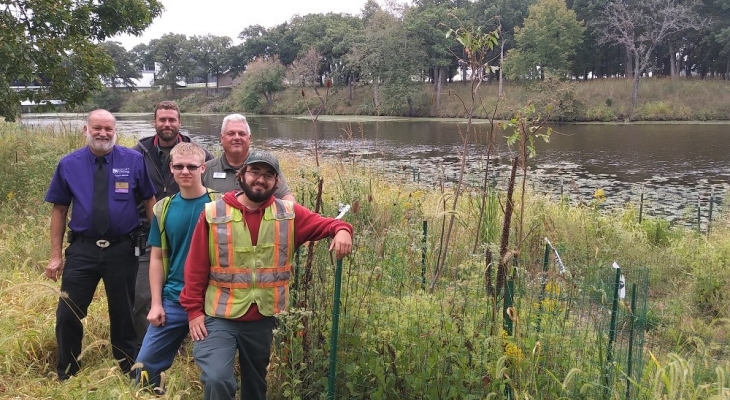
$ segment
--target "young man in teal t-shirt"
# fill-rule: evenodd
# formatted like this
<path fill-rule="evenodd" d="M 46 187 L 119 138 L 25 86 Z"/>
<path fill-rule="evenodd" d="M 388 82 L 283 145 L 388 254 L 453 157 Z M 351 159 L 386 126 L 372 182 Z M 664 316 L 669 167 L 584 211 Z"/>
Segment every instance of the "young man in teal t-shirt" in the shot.
<path fill-rule="evenodd" d="M 206 203 L 221 198 L 218 193 L 207 189 L 203 186 L 201 176 L 205 169 L 205 152 L 203 148 L 193 143 L 182 142 L 178 144 L 171 150 L 169 167 L 180 189 L 179 193 L 158 201 L 154 208 L 154 218 L 152 222 L 148 242 L 151 248 L 149 273 L 151 296 L 151 306 L 147 319 L 150 323 L 137 358 L 137 382 L 147 386 L 151 386 L 156 394 L 164 394 L 164 384 L 161 374 L 171 366 L 178 350 L 189 331 L 188 317 L 186 312 L 179 303 L 179 296 L 183 286 L 183 271 L 195 225 Z"/>

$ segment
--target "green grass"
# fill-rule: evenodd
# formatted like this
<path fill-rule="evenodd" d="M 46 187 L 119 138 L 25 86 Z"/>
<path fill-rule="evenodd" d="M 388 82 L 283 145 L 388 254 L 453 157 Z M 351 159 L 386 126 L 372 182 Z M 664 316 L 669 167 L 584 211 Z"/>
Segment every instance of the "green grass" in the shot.
<path fill-rule="evenodd" d="M 346 219 L 355 226 L 355 252 L 344 264 L 337 388 L 340 398 L 487 398 L 501 398 L 509 386 L 517 398 L 598 398 L 607 390 L 594 377 L 601 372 L 602 334 L 587 323 L 603 315 L 593 309 L 606 295 L 599 285 L 586 286 L 587 278 L 609 271 L 612 261 L 619 261 L 627 278 L 636 277 L 645 266 L 649 277 L 646 343 L 636 399 L 728 399 L 730 363 L 730 303 L 724 289 L 730 284 L 730 222 L 723 215 L 707 237 L 651 219 L 639 225 L 633 207 L 603 215 L 595 205 L 574 207 L 528 192 L 523 223 L 530 235 L 523 241 L 518 257 L 515 335 L 501 336 L 501 309 L 485 291 L 485 250 L 497 251 L 505 193 L 493 192 L 487 197 L 482 230 L 475 229 L 481 202 L 475 192 L 464 196 L 454 212 L 457 220 L 445 267 L 432 295 L 421 290 L 424 278 L 428 287 L 437 255 L 443 218 L 453 213 L 444 211 L 443 202 L 452 199 L 452 192 L 414 185 L 408 176 L 384 176 L 379 164 L 327 160 L 317 169 L 312 160 L 280 153 L 281 165 L 298 200 L 311 209 L 315 204 L 317 179 L 324 179 L 323 215 L 335 215 L 338 201 L 354 205 Z M 22 130 L 11 124 L 0 124 L 0 219 L 0 301 L 3 305 L 0 321 L 0 398 L 41 399 L 136 399 L 153 397 L 136 389 L 118 370 L 109 350 L 107 305 L 101 285 L 84 324 L 83 368 L 79 376 L 62 383 L 55 380 L 55 312 L 60 286 L 41 276 L 48 258 L 50 207 L 41 201 L 59 157 L 83 144 L 80 133 L 45 130 Z M 294 308 L 281 317 L 269 373 L 270 399 L 323 398 L 328 370 L 333 267 L 324 241 L 313 248 L 312 280 L 295 293 L 306 302 L 306 309 Z M 202 397 L 198 374 L 188 343 L 167 375 L 168 399 L 197 399 Z M 550 272 L 547 298 L 536 300 L 545 236 L 558 247 L 570 274 L 566 278 Z M 422 277 L 423 221 L 428 223 L 426 274 Z M 620 379 L 608 389 L 609 398 L 624 398 Z M 300 279 L 308 253 L 305 249 L 299 263 Z M 477 234 L 480 238 L 476 255 L 472 251 Z M 534 330 L 539 319 L 541 332 Z"/>
<path fill-rule="evenodd" d="M 640 81 L 638 105 L 631 114 L 631 81 L 626 79 L 601 79 L 582 81 L 517 84 L 506 82 L 503 87 L 503 97 L 499 99 L 498 82 L 482 83 L 477 96 L 476 116 L 480 118 L 495 115 L 497 119 L 508 119 L 529 101 L 545 104 L 552 102 L 559 104 L 550 113 L 554 120 L 569 121 L 622 122 L 628 119 L 635 121 L 730 121 L 730 82 L 716 79 L 697 80 L 687 79 L 647 78 Z M 183 112 L 222 113 L 252 111 L 242 109 L 239 90 L 222 89 L 214 94 L 212 88 L 206 97 L 204 89 L 192 88 L 169 91 L 154 90 L 123 94 L 122 112 L 150 112 L 158 101 L 169 99 L 177 99 Z M 414 98 L 415 107 L 420 110 L 418 116 L 450 118 L 465 117 L 463 102 L 471 103 L 470 85 L 459 82 L 447 84 L 440 96 L 440 106 L 437 110 L 432 84 L 422 84 L 420 92 Z M 373 87 L 363 83 L 355 88 L 352 102 L 348 105 L 346 88 L 334 87 L 330 90 L 324 115 L 375 115 L 379 112 L 373 107 Z M 320 102 L 311 88 L 304 88 L 305 98 L 300 87 L 290 87 L 275 94 L 274 104 L 263 112 L 278 115 L 308 115 L 306 103 L 314 110 Z M 391 115 L 380 109 L 379 115 Z M 79 110 L 90 109 L 91 104 Z M 324 96 L 323 88 L 319 92 Z"/>

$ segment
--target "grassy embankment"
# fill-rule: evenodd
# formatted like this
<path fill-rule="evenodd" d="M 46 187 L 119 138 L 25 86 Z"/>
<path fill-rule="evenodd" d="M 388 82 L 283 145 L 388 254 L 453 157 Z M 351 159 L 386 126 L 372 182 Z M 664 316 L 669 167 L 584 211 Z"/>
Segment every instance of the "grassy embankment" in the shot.
<path fill-rule="evenodd" d="M 334 214 L 336 202 L 360 204 L 347 218 L 356 228 L 356 251 L 345 267 L 339 369 L 349 381 L 337 383 L 341 398 L 360 398 L 381 389 L 380 399 L 419 394 L 425 398 L 464 398 L 466 390 L 481 399 L 493 392 L 500 399 L 507 384 L 512 387 L 516 398 L 597 398 L 605 390 L 585 378 L 590 374 L 571 353 L 600 355 L 602 350 L 567 334 L 552 339 L 566 342 L 568 352 L 558 356 L 546 343 L 529 336 L 529 300 L 520 304 L 516 337 L 505 342 L 491 334 L 501 322 L 482 319 L 490 314 L 489 300 L 477 295 L 484 281 L 484 248 L 496 248 L 505 194 L 493 193 L 486 211 L 487 223 L 477 234 L 475 196 L 462 196 L 448 261 L 433 296 L 420 291 L 420 230 L 423 219 L 431 226 L 428 242 L 428 280 L 439 248 L 439 233 L 450 191 L 413 186 L 406 177 L 381 177 L 376 164 L 371 170 L 357 164 L 326 162 L 318 169 L 311 161 L 282 154 L 282 166 L 298 199 L 311 207 L 318 177 L 324 179 L 324 214 Z M 730 305 L 726 290 L 730 282 L 730 229 L 726 219 L 717 222 L 709 236 L 669 226 L 661 221 L 636 222 L 637 212 L 632 208 L 604 216 L 594 207 L 570 207 L 530 193 L 524 205 L 524 225 L 530 233 L 523 246 L 519 275 L 522 282 L 534 281 L 542 254 L 542 237 L 548 237 L 562 250 L 562 258 L 575 278 L 619 261 L 628 277 L 644 265 L 649 268 L 649 291 L 646 342 L 651 354 L 645 353 L 639 398 L 696 399 L 727 399 L 730 368 Z M 54 321 L 60 286 L 41 277 L 48 258 L 48 227 L 50 207 L 41 201 L 59 157 L 83 145 L 80 134 L 48 130 L 27 132 L 12 124 L 0 124 L 0 269 L 0 361 L 0 398 L 39 399 L 125 399 L 152 398 L 132 387 L 110 359 L 107 308 L 101 287 L 85 321 L 84 368 L 79 376 L 62 384 L 55 380 L 55 352 Z M 331 299 L 331 268 L 322 243 L 317 245 L 312 283 L 307 312 L 293 311 L 282 319 L 282 329 L 276 334 L 283 344 L 275 350 L 270 375 L 271 398 L 322 397 L 328 363 L 326 347 Z M 169 373 L 167 398 L 194 399 L 202 397 L 198 373 L 187 344 Z M 577 306 L 558 300 L 550 307 L 557 310 Z M 483 247 L 474 255 L 471 248 L 478 233 Z M 459 387 L 454 393 L 414 392 Z M 542 316 L 543 331 L 547 333 L 551 316 Z M 610 387 L 611 398 L 620 398 L 624 393 Z M 558 369 L 546 369 L 544 362 L 549 360 Z M 582 321 L 570 320 L 563 330 Z"/>
<path fill-rule="evenodd" d="M 552 113 L 554 120 L 581 121 L 622 122 L 629 118 L 633 121 L 695 121 L 730 120 L 730 82 L 720 80 L 646 79 L 641 82 L 637 110 L 630 116 L 631 81 L 624 79 L 605 79 L 599 80 L 573 82 L 556 85 L 525 85 L 505 84 L 504 96 L 496 108 L 496 119 L 508 119 L 529 101 L 540 103 L 546 98 L 561 100 L 562 108 Z M 204 89 L 180 89 L 173 94 L 167 91 L 150 91 L 127 94 L 120 112 L 149 112 L 155 103 L 163 99 L 176 98 L 184 112 L 250 112 L 240 105 L 238 90 L 224 91 L 213 97 L 214 89 L 209 90 L 210 97 L 206 97 Z M 460 83 L 454 83 L 445 87 L 440 97 L 441 105 L 436 110 L 432 86 L 424 84 L 422 92 L 415 97 L 416 116 L 427 117 L 464 117 L 464 108 L 459 98 L 468 102 L 470 86 Z M 356 88 L 352 105 L 347 105 L 346 89 L 335 87 L 330 92 L 325 114 L 340 115 L 376 115 L 372 99 L 372 88 L 369 84 Z M 302 100 L 300 88 L 291 87 L 275 95 L 274 104 L 266 110 L 268 114 L 291 115 L 308 114 Z M 498 94 L 498 83 L 481 85 L 480 94 L 490 115 L 493 111 Z M 304 91 L 313 110 L 319 103 L 313 91 L 309 89 Z M 487 115 L 481 107 L 476 114 L 482 118 Z"/>

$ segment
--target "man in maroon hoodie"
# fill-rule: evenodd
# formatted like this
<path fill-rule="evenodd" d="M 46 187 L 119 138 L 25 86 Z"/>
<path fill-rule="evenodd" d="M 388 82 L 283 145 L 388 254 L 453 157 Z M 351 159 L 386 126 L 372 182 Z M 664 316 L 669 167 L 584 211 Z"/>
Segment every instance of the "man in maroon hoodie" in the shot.
<path fill-rule="evenodd" d="M 205 386 L 205 399 L 235 399 L 237 384 L 234 373 L 235 356 L 238 351 L 241 376 L 241 398 L 266 400 L 266 370 L 269 360 L 276 314 L 286 310 L 289 300 L 289 282 L 294 251 L 305 242 L 318 240 L 328 237 L 333 238 L 330 248 L 340 260 L 352 251 L 352 226 L 342 221 L 321 216 L 293 202 L 277 199 L 273 196 L 280 173 L 278 161 L 268 152 L 252 151 L 237 175 L 242 191 L 227 193 L 222 200 L 207 204 L 195 227 L 184 271 L 184 287 L 178 299 L 188 314 L 190 334 L 194 342 L 194 358 L 202 371 L 201 380 Z"/>

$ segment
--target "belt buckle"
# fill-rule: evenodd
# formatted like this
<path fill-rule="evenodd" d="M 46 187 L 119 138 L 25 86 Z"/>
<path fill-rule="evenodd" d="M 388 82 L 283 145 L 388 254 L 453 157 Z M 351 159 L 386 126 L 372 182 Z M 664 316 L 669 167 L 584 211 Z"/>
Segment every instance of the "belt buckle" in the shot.
<path fill-rule="evenodd" d="M 110 246 L 110 242 L 109 241 L 104 239 L 101 239 L 96 241 L 96 245 L 101 248 L 106 248 Z"/>

